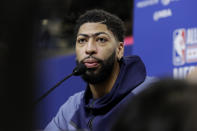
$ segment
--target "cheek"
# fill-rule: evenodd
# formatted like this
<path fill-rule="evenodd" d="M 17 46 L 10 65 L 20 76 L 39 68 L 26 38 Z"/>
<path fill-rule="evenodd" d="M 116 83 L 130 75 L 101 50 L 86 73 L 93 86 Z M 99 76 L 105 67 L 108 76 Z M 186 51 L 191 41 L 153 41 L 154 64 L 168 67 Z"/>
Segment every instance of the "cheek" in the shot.
<path fill-rule="evenodd" d="M 101 54 L 104 58 L 105 59 L 109 58 L 114 52 L 116 52 L 116 49 L 114 48 L 108 48 L 110 49 L 103 50 Z M 115 54 L 116 54 L 117 53 L 115 53 Z"/>
<path fill-rule="evenodd" d="M 81 47 L 76 47 L 75 51 L 76 53 L 76 57 L 78 61 L 80 61 L 84 59 L 84 58 L 88 56 L 85 54 L 85 48 Z"/>
<path fill-rule="evenodd" d="M 81 50 L 76 48 L 75 52 L 76 50 L 76 58 L 79 62 L 80 60 L 81 62 L 82 56 Z"/>

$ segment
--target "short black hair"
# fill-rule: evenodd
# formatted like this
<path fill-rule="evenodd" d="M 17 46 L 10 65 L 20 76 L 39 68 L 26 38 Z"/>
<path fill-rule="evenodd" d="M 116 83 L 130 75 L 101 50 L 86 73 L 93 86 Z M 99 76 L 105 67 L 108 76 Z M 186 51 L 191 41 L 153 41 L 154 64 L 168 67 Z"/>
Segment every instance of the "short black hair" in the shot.
<path fill-rule="evenodd" d="M 75 28 L 75 33 L 76 35 L 81 25 L 88 22 L 101 22 L 101 23 L 106 25 L 109 30 L 112 31 L 112 32 L 117 39 L 118 40 L 122 42 L 124 41 L 125 30 L 124 23 L 119 17 L 115 15 L 101 9 L 91 9 L 93 10 L 89 10 L 85 12 L 85 13 L 81 15 L 77 21 Z"/>

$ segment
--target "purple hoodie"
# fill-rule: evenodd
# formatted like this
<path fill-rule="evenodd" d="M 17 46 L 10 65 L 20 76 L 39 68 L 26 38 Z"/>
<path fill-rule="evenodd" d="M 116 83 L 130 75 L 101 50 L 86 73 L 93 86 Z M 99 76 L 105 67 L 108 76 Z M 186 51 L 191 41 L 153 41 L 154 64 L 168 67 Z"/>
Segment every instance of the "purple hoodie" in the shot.
<path fill-rule="evenodd" d="M 116 81 L 112 89 L 109 93 L 102 97 L 97 99 L 93 99 L 92 94 L 88 86 L 85 91 L 80 92 L 70 97 L 66 103 L 62 105 L 57 114 L 44 130 L 47 131 L 60 131 L 65 130 L 70 131 L 77 130 L 81 129 L 86 131 L 90 130 L 95 131 L 109 131 L 111 126 L 122 108 L 126 105 L 127 102 L 131 100 L 133 96 L 138 93 L 142 90 L 147 87 L 147 85 L 155 81 L 155 79 L 150 77 L 146 77 L 146 70 L 144 64 L 138 56 L 131 56 L 122 58 L 120 72 Z"/>

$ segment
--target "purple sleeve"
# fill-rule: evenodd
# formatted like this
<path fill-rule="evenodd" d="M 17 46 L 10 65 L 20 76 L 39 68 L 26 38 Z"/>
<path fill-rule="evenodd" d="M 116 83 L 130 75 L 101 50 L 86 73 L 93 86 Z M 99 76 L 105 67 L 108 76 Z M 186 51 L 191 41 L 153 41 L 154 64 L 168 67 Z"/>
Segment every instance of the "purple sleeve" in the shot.
<path fill-rule="evenodd" d="M 76 130 L 75 127 L 70 124 L 70 121 L 75 112 L 78 108 L 79 106 L 84 93 L 84 91 L 77 93 L 69 98 L 60 108 L 57 114 L 46 127 L 44 130 L 45 131 L 61 131 L 72 130 Z"/>

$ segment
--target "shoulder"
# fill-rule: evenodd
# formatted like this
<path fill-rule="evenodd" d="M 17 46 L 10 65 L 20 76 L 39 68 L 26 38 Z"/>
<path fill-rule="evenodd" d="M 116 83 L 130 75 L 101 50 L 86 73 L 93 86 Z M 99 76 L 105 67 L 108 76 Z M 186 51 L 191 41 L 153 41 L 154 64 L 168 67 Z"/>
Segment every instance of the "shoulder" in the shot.
<path fill-rule="evenodd" d="M 71 118 L 75 112 L 79 107 L 84 94 L 84 91 L 80 91 L 82 92 L 79 92 L 70 97 L 69 98 L 64 104 L 60 107 L 59 112 L 61 112 L 61 116 L 62 114 L 64 118 L 65 116 L 65 119 L 70 120 Z"/>
<path fill-rule="evenodd" d="M 71 106 L 71 108 L 78 108 L 79 104 L 80 104 L 84 94 L 84 91 L 80 91 L 82 92 L 79 92 L 75 94 L 74 95 L 69 97 L 67 101 L 62 105 L 60 109 L 62 108 L 66 108 L 64 107 L 68 108 L 67 106 L 70 105 L 69 107 Z"/>
<path fill-rule="evenodd" d="M 137 94 L 147 88 L 149 84 L 150 85 L 152 83 L 153 83 L 159 80 L 158 78 L 154 77 L 146 76 L 146 77 L 143 83 L 142 83 L 138 86 L 132 91 L 133 94 Z"/>
<path fill-rule="evenodd" d="M 70 122 L 71 119 L 74 114 L 79 107 L 84 94 L 84 91 L 80 91 L 82 92 L 79 92 L 75 94 L 74 95 L 69 97 L 67 101 L 61 106 L 57 114 L 47 126 L 45 130 L 46 131 L 53 131 L 55 129 L 65 130 L 72 129 L 72 128 L 69 122 Z"/>

